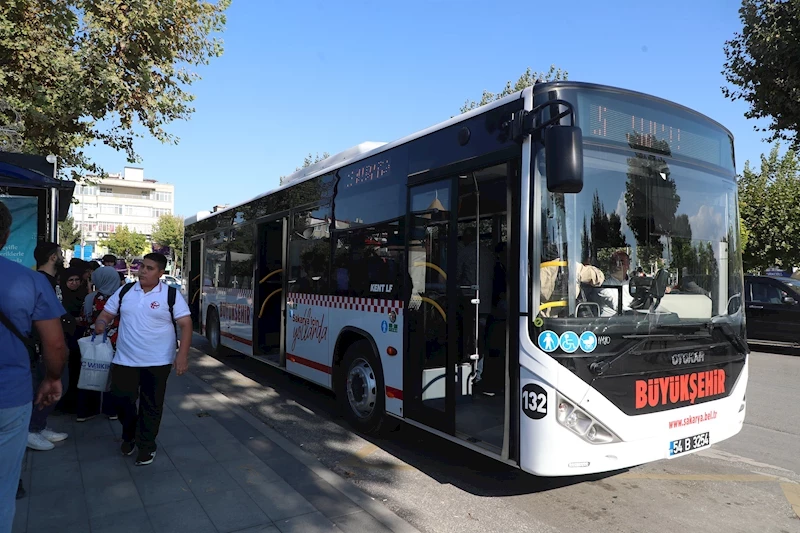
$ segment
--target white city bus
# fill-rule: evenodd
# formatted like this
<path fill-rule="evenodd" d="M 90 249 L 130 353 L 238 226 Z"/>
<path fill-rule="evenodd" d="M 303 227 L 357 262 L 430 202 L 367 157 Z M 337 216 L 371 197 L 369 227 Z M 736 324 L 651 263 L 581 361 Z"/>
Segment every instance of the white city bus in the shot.
<path fill-rule="evenodd" d="M 186 219 L 185 286 L 196 330 L 207 336 L 214 352 L 225 346 L 335 391 L 347 420 L 367 433 L 398 419 L 540 476 L 561 476 L 607 471 L 689 453 L 734 436 L 743 426 L 748 371 L 742 297 L 743 282 L 732 135 L 723 126 L 687 108 L 640 93 L 576 82 L 542 83 L 395 142 L 362 144 L 295 173 L 279 188 L 235 207 Z"/>

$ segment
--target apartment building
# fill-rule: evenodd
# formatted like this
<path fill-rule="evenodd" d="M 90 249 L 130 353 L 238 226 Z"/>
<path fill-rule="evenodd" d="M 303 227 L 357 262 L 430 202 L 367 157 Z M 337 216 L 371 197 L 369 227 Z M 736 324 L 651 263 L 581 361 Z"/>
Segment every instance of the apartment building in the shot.
<path fill-rule="evenodd" d="M 80 202 L 72 207 L 73 218 L 83 237 L 84 245 L 92 248 L 91 257 L 100 257 L 108 251 L 98 243 L 116 231 L 117 227 L 124 226 L 143 234 L 150 238 L 153 226 L 162 214 L 174 214 L 174 185 L 144 178 L 144 169 L 135 167 L 125 167 L 123 173 L 109 174 L 107 178 L 91 180 L 97 185 L 80 185 L 76 187 L 74 195 Z"/>

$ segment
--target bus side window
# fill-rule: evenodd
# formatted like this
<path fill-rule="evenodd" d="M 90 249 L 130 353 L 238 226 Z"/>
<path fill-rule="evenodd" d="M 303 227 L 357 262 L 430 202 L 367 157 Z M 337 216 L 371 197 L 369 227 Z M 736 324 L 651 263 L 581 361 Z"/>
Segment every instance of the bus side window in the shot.
<path fill-rule="evenodd" d="M 402 279 L 404 260 L 402 231 L 397 221 L 383 225 L 358 228 L 347 231 L 336 232 L 337 248 L 335 254 L 333 273 L 336 294 L 357 297 L 398 300 L 402 298 Z"/>
<path fill-rule="evenodd" d="M 289 253 L 290 291 L 305 294 L 328 294 L 328 268 L 330 257 L 329 232 L 327 224 L 318 224 L 313 226 L 295 229 L 292 234 L 289 247 Z"/>

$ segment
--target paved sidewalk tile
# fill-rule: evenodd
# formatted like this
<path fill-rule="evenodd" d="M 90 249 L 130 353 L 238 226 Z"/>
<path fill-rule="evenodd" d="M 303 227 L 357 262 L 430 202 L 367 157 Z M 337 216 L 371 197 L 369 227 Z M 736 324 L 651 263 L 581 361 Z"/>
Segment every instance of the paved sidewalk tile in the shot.
<path fill-rule="evenodd" d="M 148 515 L 144 508 L 114 514 L 91 518 L 91 533 L 157 533 L 153 528 Z"/>
<path fill-rule="evenodd" d="M 192 499 L 179 502 L 173 502 L 147 507 L 147 513 L 154 528 L 157 533 L 218 533 L 216 528 L 197 500 Z"/>
<path fill-rule="evenodd" d="M 270 523 L 269 519 L 242 489 L 238 488 L 234 490 L 198 496 L 198 500 L 218 530 L 225 533 L 236 531 L 248 527 Z"/>
<path fill-rule="evenodd" d="M 193 494 L 189 488 L 187 483 L 177 470 L 169 470 L 163 471 L 140 468 L 138 472 L 133 476 L 133 479 L 143 503 L 146 506 L 179 501 L 192 498 Z"/>
<path fill-rule="evenodd" d="M 392 533 L 389 529 L 363 510 L 362 511 L 333 518 L 332 521 L 343 531 L 350 533 Z"/>
<path fill-rule="evenodd" d="M 281 533 L 329 533 L 342 531 L 336 525 L 327 518 L 318 512 L 313 512 L 308 514 L 276 522 L 276 526 Z"/>

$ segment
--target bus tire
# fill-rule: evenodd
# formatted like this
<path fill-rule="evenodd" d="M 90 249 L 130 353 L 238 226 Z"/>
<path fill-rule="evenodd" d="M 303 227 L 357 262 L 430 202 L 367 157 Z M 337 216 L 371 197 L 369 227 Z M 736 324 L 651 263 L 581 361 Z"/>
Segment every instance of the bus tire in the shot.
<path fill-rule="evenodd" d="M 221 332 L 218 314 L 215 308 L 210 307 L 208 311 L 206 322 L 206 335 L 209 345 L 211 355 L 218 356 L 221 351 Z"/>
<path fill-rule="evenodd" d="M 365 340 L 358 340 L 349 346 L 345 352 L 337 378 L 336 396 L 344 417 L 348 422 L 359 431 L 366 434 L 379 434 L 386 420 L 385 407 L 384 380 L 380 364 L 369 341 Z"/>

